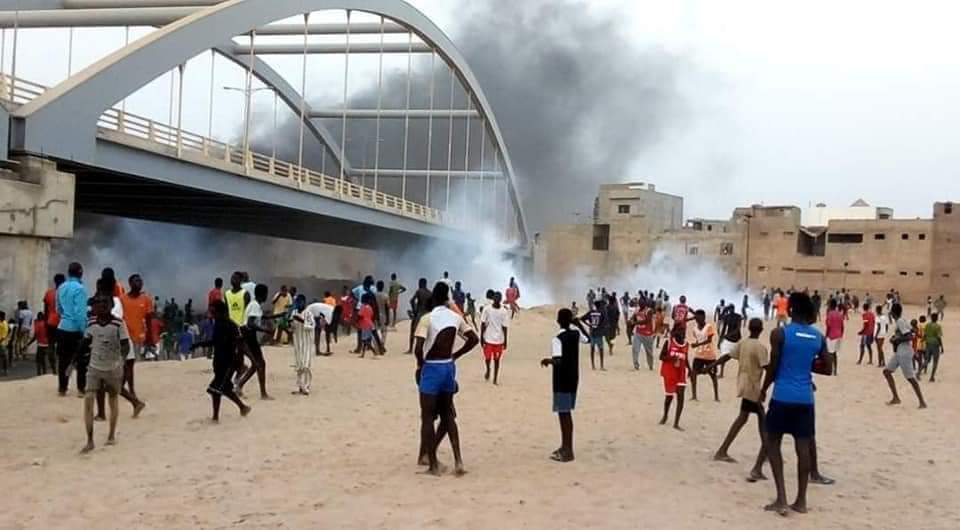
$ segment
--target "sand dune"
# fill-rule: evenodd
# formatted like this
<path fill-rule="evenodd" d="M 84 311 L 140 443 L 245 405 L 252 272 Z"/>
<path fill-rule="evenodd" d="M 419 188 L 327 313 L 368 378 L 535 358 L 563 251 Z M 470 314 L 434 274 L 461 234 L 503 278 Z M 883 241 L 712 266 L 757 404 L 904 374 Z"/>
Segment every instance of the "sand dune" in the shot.
<path fill-rule="evenodd" d="M 960 463 L 955 452 L 960 414 L 956 399 L 960 384 L 949 340 L 960 332 L 956 322 L 946 322 L 948 353 L 942 360 L 940 382 L 922 385 L 931 408 L 920 412 L 907 384 L 897 375 L 904 406 L 886 407 L 887 389 L 877 367 L 855 366 L 852 330 L 842 353 L 839 378 L 818 378 L 817 409 L 821 470 L 839 481 L 833 487 L 810 486 L 810 513 L 781 519 L 760 509 L 774 497 L 771 483 L 749 484 L 743 480 L 758 445 L 754 423 L 748 425 L 730 451 L 740 464 L 721 464 L 709 460 L 738 410 L 733 363 L 721 385 L 721 402 L 687 403 L 681 433 L 657 425 L 662 403 L 661 382 L 655 372 L 633 372 L 626 344 L 622 342 L 605 373 L 590 372 L 587 354 L 583 352 L 581 390 L 575 415 L 577 462 L 556 465 L 546 457 L 560 443 L 556 417 L 551 413 L 550 370 L 538 367 L 553 330 L 551 309 L 524 312 L 513 329 L 500 388 L 484 383 L 479 350 L 460 362 L 459 417 L 468 476 L 432 478 L 419 474 L 415 462 L 418 439 L 418 413 L 412 358 L 398 353 L 405 349 L 406 327 L 388 337 L 390 352 L 384 359 L 357 359 L 341 341 L 332 357 L 315 359 L 313 396 L 290 396 L 295 380 L 289 348 L 268 348 L 269 388 L 278 399 L 266 403 L 252 397 L 253 413 L 244 419 L 226 402 L 221 424 L 209 425 L 210 404 L 204 390 L 210 375 L 209 360 L 138 364 L 137 388 L 149 406 L 139 420 L 130 419 L 130 406 L 123 402 L 117 447 L 104 447 L 106 425 L 96 424 L 97 449 L 87 457 L 76 454 L 84 442 L 80 399 L 55 397 L 55 379 L 49 376 L 0 384 L 0 440 L 3 493 L 0 497 L 0 528 L 338 528 L 350 529 L 463 528 L 960 528 L 960 510 L 952 496 L 960 487 Z M 795 460 L 789 439 L 785 444 L 788 492 L 795 493 Z M 442 447 L 441 460 L 451 463 L 448 446 Z"/>

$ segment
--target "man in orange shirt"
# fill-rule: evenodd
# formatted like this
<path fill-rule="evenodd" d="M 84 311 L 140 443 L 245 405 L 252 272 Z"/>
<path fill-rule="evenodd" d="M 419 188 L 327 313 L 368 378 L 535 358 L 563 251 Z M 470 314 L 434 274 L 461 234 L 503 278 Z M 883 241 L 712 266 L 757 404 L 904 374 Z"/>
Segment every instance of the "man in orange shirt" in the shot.
<path fill-rule="evenodd" d="M 691 347 L 694 351 L 694 359 L 690 375 L 693 401 L 697 401 L 697 377 L 701 374 L 709 374 L 713 387 L 715 401 L 719 401 L 718 392 L 718 383 L 716 369 L 713 364 L 717 359 L 717 352 L 714 342 L 717 334 L 715 326 L 711 323 L 706 322 L 706 313 L 702 310 L 697 310 L 694 315 L 695 324 L 691 332 L 692 334 Z"/>
<path fill-rule="evenodd" d="M 782 291 L 778 291 L 778 296 L 775 301 L 776 321 L 777 327 L 786 326 L 788 323 L 788 316 L 787 312 L 788 308 L 788 298 Z"/>
<path fill-rule="evenodd" d="M 139 274 L 132 274 L 129 279 L 130 290 L 120 296 L 121 304 L 123 308 L 124 321 L 130 338 L 131 348 L 124 362 L 121 390 L 125 384 L 132 399 L 131 401 L 134 407 L 134 417 L 138 416 L 145 406 L 144 402 L 137 397 L 134 386 L 134 366 L 137 359 L 143 358 L 144 348 L 147 341 L 147 332 L 150 328 L 150 324 L 153 317 L 154 309 L 152 298 L 149 294 L 143 291 L 143 281 Z"/>
<path fill-rule="evenodd" d="M 208 293 L 208 301 L 207 314 L 212 317 L 212 307 L 216 301 L 223 301 L 223 279 L 218 277 L 214 281 L 214 286 Z"/>

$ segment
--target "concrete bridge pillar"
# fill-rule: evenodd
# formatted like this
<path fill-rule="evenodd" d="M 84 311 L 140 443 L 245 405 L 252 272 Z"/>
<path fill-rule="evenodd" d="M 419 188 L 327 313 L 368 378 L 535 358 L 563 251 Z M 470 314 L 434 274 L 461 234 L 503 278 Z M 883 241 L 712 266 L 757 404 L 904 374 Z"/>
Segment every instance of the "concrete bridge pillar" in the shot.
<path fill-rule="evenodd" d="M 17 301 L 26 300 L 34 312 L 41 309 L 42 296 L 53 280 L 49 272 L 51 240 L 55 238 L 70 238 L 73 234 L 75 198 L 75 175 L 58 171 L 54 162 L 30 156 L 16 159 L 10 169 L 0 169 L 0 309 L 6 312 L 9 319 Z"/>

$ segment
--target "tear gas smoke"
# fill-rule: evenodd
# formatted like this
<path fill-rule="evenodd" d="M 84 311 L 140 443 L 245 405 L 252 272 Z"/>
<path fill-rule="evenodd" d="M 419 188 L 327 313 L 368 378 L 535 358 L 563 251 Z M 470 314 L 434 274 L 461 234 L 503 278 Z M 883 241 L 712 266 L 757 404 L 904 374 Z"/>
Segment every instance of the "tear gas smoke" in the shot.
<path fill-rule="evenodd" d="M 621 297 L 625 289 L 634 295 L 640 290 L 658 292 L 661 288 L 669 294 L 671 303 L 677 303 L 681 295 L 686 296 L 688 305 L 695 310 L 702 309 L 712 318 L 714 307 L 723 299 L 727 305 L 732 304 L 740 312 L 744 293 L 742 286 L 716 263 L 702 257 L 675 256 L 656 248 L 648 263 L 631 270 L 609 275 L 596 275 L 587 270 L 579 271 L 577 275 L 562 283 L 562 288 L 573 295 L 571 299 L 582 303 L 588 290 L 604 287 L 609 291 L 615 291 Z M 759 316 L 762 312 L 761 301 L 752 296 L 749 302 L 748 317 Z"/>

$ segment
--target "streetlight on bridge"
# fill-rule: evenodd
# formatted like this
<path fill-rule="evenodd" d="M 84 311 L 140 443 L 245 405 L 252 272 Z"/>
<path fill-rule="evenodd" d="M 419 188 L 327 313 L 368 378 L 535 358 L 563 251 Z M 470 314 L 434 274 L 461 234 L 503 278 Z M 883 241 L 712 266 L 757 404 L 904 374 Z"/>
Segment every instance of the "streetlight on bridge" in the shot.
<path fill-rule="evenodd" d="M 277 143 L 277 124 L 278 102 L 279 96 L 277 91 L 273 87 L 244 88 L 224 86 L 222 90 L 231 91 L 235 91 L 244 95 L 244 130 L 242 143 L 244 154 L 244 165 L 247 164 L 247 157 L 246 153 L 250 151 L 251 105 L 252 95 L 258 92 L 265 91 L 273 92 L 274 96 L 273 109 L 272 158 L 276 159 Z"/>

